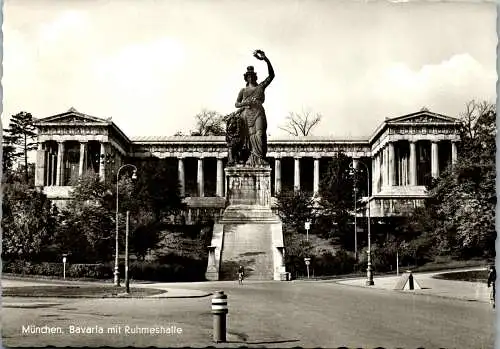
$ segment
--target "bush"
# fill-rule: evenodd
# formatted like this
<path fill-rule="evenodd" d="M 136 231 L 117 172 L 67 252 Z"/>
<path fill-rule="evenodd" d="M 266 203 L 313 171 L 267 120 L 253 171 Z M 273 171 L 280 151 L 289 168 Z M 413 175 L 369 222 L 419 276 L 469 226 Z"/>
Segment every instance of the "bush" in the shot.
<path fill-rule="evenodd" d="M 311 258 L 310 271 L 311 275 L 318 276 L 337 275 L 346 274 L 354 272 L 356 264 L 355 258 L 351 254 L 344 250 L 339 250 L 334 254 L 328 251 L 317 256 L 312 255 Z M 306 275 L 307 273 L 305 263 L 303 259 L 295 256 L 286 255 L 286 263 L 287 271 L 291 272 L 295 277 L 299 275 Z"/>
<path fill-rule="evenodd" d="M 66 274 L 68 277 L 75 278 L 85 278 L 104 279 L 113 278 L 113 269 L 109 268 L 109 266 L 104 264 L 70 264 L 67 269 Z"/>
<path fill-rule="evenodd" d="M 203 281 L 206 268 L 206 264 L 204 261 L 177 257 L 177 261 L 171 256 L 171 261 L 167 263 L 138 261 L 130 263 L 129 268 L 129 275 L 130 279 L 141 280 L 171 282 L 182 281 Z M 34 263 L 23 261 L 7 261 L 3 263 L 3 272 L 8 273 L 24 275 L 33 275 L 53 277 L 63 277 L 63 263 Z M 108 263 L 104 264 L 66 264 L 66 276 L 70 278 L 112 279 L 114 275 L 114 263 Z M 124 268 L 123 261 L 121 261 L 119 270 L 122 281 L 124 277 Z"/>
<path fill-rule="evenodd" d="M 63 277 L 63 263 L 52 263 L 46 262 L 38 263 L 34 263 L 23 261 L 11 261 L 9 262 L 4 262 L 3 267 L 3 272 L 24 275 L 34 275 L 54 277 Z M 103 264 L 66 264 L 66 276 L 72 278 L 85 278 L 106 279 L 112 277 L 113 274 L 111 269 L 107 266 Z"/>
<path fill-rule="evenodd" d="M 328 252 L 316 257 L 312 260 L 312 264 L 314 269 L 315 275 L 336 275 L 352 273 L 354 271 L 356 263 L 355 258 L 345 250 L 339 250 L 333 255 L 332 253 Z"/>

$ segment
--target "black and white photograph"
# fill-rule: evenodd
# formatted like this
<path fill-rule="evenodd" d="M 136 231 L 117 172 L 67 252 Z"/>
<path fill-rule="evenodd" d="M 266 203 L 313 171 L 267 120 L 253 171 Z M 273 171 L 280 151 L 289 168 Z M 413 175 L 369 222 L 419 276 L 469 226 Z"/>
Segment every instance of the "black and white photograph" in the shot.
<path fill-rule="evenodd" d="M 494 1 L 218 0 L 3 0 L 1 230 L 2 347 L 41 347 L 392 348 L 494 348 L 496 343 L 496 164 L 497 6 Z"/>

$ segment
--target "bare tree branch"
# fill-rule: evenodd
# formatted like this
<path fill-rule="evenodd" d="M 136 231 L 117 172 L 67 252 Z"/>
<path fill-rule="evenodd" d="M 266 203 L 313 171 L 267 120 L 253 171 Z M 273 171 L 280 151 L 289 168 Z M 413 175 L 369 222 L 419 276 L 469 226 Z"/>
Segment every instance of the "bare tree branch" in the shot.
<path fill-rule="evenodd" d="M 317 125 L 320 121 L 323 116 L 319 113 L 314 113 L 309 110 L 304 110 L 300 113 L 290 112 L 286 118 L 285 124 L 278 127 L 282 130 L 293 136 L 308 136 L 310 133 L 313 127 Z"/>
<path fill-rule="evenodd" d="M 219 135 L 225 135 L 225 127 L 224 120 L 223 116 L 219 113 L 215 111 L 211 110 L 204 109 L 195 116 L 196 122 L 196 129 L 190 133 L 193 135 L 204 136 Z"/>
<path fill-rule="evenodd" d="M 491 113 L 495 113 L 496 107 L 494 104 L 486 101 L 479 102 L 474 99 L 466 103 L 466 107 L 464 112 L 459 115 L 462 121 L 462 132 L 470 139 L 474 139 L 478 131 L 478 121 L 483 117 Z"/>

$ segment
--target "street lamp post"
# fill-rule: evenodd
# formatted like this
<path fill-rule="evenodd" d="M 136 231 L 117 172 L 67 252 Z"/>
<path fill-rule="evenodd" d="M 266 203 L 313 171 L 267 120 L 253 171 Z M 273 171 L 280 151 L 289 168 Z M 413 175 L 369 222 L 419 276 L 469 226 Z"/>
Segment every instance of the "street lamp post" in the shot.
<path fill-rule="evenodd" d="M 357 195 L 357 189 L 358 188 L 354 187 L 354 241 L 355 255 L 355 259 L 356 263 L 358 262 L 357 239 Z"/>
<path fill-rule="evenodd" d="M 130 293 L 129 282 L 129 216 L 130 212 L 128 209 L 126 212 L 126 230 L 125 251 L 125 281 L 126 293 Z"/>
<path fill-rule="evenodd" d="M 133 168 L 134 170 L 132 175 L 132 179 L 136 179 L 137 167 L 134 165 L 129 164 L 125 164 L 119 168 L 117 172 L 116 191 L 116 215 L 115 219 L 116 221 L 115 244 L 115 256 L 114 279 L 114 283 L 116 286 L 120 286 L 119 271 L 119 185 L 118 187 L 119 179 L 119 174 L 122 169 L 129 166 Z"/>
<path fill-rule="evenodd" d="M 305 257 L 304 259 L 306 266 L 307 272 L 307 276 L 308 280 L 310 278 L 309 267 L 311 258 L 309 257 Z M 306 235 L 306 239 L 307 243 L 309 241 L 308 237 L 309 235 L 309 231 L 311 223 L 309 220 L 305 222 Z"/>
<path fill-rule="evenodd" d="M 66 268 L 67 258 L 67 254 L 63 254 L 63 279 L 65 279 L 66 273 Z"/>
<path fill-rule="evenodd" d="M 309 280 L 310 276 L 309 267 L 311 258 L 307 257 L 305 258 L 304 259 L 306 265 L 307 273 L 307 277 Z"/>
<path fill-rule="evenodd" d="M 370 179 L 368 167 L 365 163 L 357 159 L 353 159 L 352 166 L 355 171 L 358 167 L 358 163 L 360 163 L 366 168 L 367 178 L 367 204 L 368 208 L 367 213 L 368 240 L 367 261 L 367 275 L 366 286 L 370 286 L 374 285 L 373 277 L 373 273 L 371 261 L 371 223 L 370 200 Z"/>

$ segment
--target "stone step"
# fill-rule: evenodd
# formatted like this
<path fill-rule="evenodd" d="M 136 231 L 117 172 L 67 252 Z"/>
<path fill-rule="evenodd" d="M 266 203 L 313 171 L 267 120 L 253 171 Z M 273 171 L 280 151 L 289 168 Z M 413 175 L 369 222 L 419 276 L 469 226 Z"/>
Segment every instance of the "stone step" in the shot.
<path fill-rule="evenodd" d="M 272 242 L 271 229 L 269 224 L 225 224 L 224 229 L 223 247 L 221 258 L 221 280 L 237 280 L 237 272 L 240 265 L 244 266 L 245 272 L 245 278 L 252 280 L 273 280 L 273 263 Z"/>

